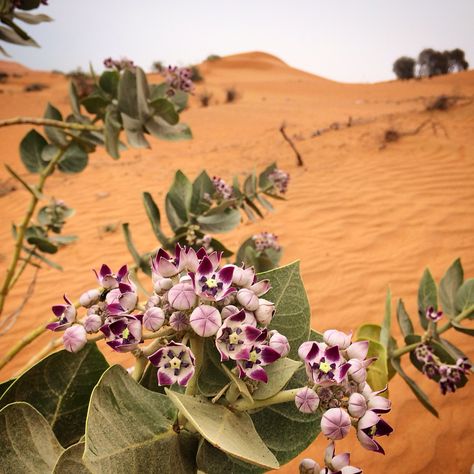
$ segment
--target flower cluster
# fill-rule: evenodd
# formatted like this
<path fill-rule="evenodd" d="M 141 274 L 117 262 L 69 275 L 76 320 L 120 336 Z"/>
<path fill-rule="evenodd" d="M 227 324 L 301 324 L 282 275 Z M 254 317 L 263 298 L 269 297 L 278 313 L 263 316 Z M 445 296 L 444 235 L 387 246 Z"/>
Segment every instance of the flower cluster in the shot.
<path fill-rule="evenodd" d="M 234 194 L 232 186 L 230 186 L 221 178 L 217 176 L 213 176 L 212 180 L 218 199 L 224 200 L 228 200 L 234 198 Z"/>
<path fill-rule="evenodd" d="M 58 320 L 47 326 L 54 331 L 65 331 L 63 338 L 66 349 L 72 352 L 80 350 L 87 343 L 87 334 L 101 333 L 110 347 L 117 352 L 135 351 L 143 341 L 144 330 L 155 333 L 166 327 L 171 342 L 164 342 L 148 359 L 158 367 L 158 383 L 162 385 L 179 384 L 185 386 L 194 373 L 194 354 L 182 341 L 194 335 L 204 338 L 213 338 L 222 361 L 234 360 L 239 377 L 267 383 L 268 378 L 264 367 L 289 353 L 288 339 L 276 331 L 267 329 L 275 313 L 275 305 L 262 297 L 270 290 L 269 280 L 257 281 L 254 269 L 229 265 L 220 266 L 221 253 L 215 252 L 208 254 L 204 248 L 197 251 L 177 245 L 174 256 L 161 249 L 151 261 L 152 279 L 154 291 L 143 306 L 139 304 L 136 287 L 129 278 L 127 266 L 123 266 L 115 273 L 105 264 L 95 273 L 100 287 L 86 291 L 79 299 L 79 305 L 87 309 L 84 319 L 78 320 L 76 306 L 64 295 L 65 304 L 52 306 L 53 312 Z"/>
<path fill-rule="evenodd" d="M 462 382 L 464 376 L 468 375 L 471 371 L 472 365 L 467 358 L 458 358 L 455 364 L 447 364 L 442 362 L 434 352 L 432 347 L 429 344 L 423 343 L 416 347 L 414 353 L 417 360 L 422 363 L 422 372 L 429 378 L 438 381 L 443 396 L 448 392 L 455 392 Z"/>
<path fill-rule="evenodd" d="M 192 81 L 192 73 L 191 69 L 184 67 L 170 66 L 164 71 L 165 80 L 168 85 L 174 89 L 183 91 L 187 93 L 191 93 L 194 89 L 194 85 Z"/>
<path fill-rule="evenodd" d="M 276 234 L 267 232 L 261 232 L 263 233 L 256 234 L 251 237 L 254 243 L 255 247 L 258 252 L 262 252 L 269 248 L 279 251 L 281 248 L 278 242 L 278 238 Z"/>
<path fill-rule="evenodd" d="M 133 61 L 126 58 L 117 59 L 113 59 L 111 57 L 107 58 L 103 61 L 104 67 L 105 67 L 109 69 L 116 69 L 117 71 L 121 71 L 127 69 L 134 69 L 135 65 Z"/>
<path fill-rule="evenodd" d="M 290 178 L 290 174 L 280 169 L 276 168 L 267 176 L 270 181 L 280 194 L 285 194 L 287 191 Z"/>
<path fill-rule="evenodd" d="M 325 467 L 321 469 L 318 463 L 312 459 L 307 458 L 302 460 L 299 467 L 300 474 L 361 474 L 362 470 L 356 467 L 350 466 L 350 454 L 346 452 L 335 456 L 335 445 L 332 440 L 327 447 L 325 453 Z"/>
<path fill-rule="evenodd" d="M 304 361 L 309 385 L 302 388 L 296 393 L 295 402 L 298 409 L 305 413 L 313 413 L 318 409 L 323 413 L 321 421 L 321 431 L 327 437 L 333 440 L 343 439 L 349 433 L 351 426 L 356 426 L 358 439 L 364 448 L 377 452 L 384 453 L 383 447 L 373 438 L 388 435 L 394 430 L 381 418 L 381 414 L 389 412 L 391 408 L 391 402 L 380 394 L 387 390 L 373 391 L 367 382 L 367 368 L 375 359 L 371 358 L 367 359 L 368 341 L 351 342 L 351 336 L 336 330 L 327 330 L 323 336 L 324 342 L 308 341 L 301 345 L 298 352 L 299 356 Z"/>

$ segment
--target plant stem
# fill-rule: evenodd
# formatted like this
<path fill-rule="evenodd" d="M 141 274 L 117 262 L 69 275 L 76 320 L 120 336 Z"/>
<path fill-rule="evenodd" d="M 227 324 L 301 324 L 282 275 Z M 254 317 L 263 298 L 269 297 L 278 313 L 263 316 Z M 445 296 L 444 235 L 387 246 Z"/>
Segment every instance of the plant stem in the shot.
<path fill-rule="evenodd" d="M 31 124 L 41 126 L 49 126 L 64 129 L 69 129 L 79 131 L 103 131 L 103 128 L 94 125 L 74 123 L 67 122 L 63 121 L 44 118 L 28 117 L 16 117 L 0 121 L 0 127 L 15 125 Z"/>
<path fill-rule="evenodd" d="M 294 401 L 296 394 L 300 388 L 295 388 L 297 389 L 286 390 L 278 393 L 272 397 L 264 400 L 254 400 L 252 403 L 245 399 L 241 399 L 236 402 L 232 405 L 233 408 L 240 411 L 246 411 L 265 407 L 276 404 Z"/>
<path fill-rule="evenodd" d="M 26 230 L 34 213 L 39 200 L 38 195 L 32 195 L 29 206 L 22 222 L 17 231 L 17 234 L 13 256 L 7 271 L 4 282 L 0 291 L 0 314 L 2 313 L 6 297 L 11 289 L 11 282 L 14 276 L 16 268 L 20 255 Z M 46 180 L 54 170 L 54 169 L 66 150 L 65 148 L 59 152 L 48 164 L 45 169 L 41 172 L 38 184 L 36 188 L 39 194 L 42 192 Z"/>
<path fill-rule="evenodd" d="M 447 322 L 437 330 L 437 334 L 439 335 L 449 330 L 452 326 L 452 322 L 458 323 L 469 316 L 474 313 L 474 304 L 466 309 L 461 313 Z M 398 349 L 394 351 L 389 356 L 393 358 L 398 358 L 403 355 L 410 352 L 416 348 L 420 343 L 413 343 Z"/>
<path fill-rule="evenodd" d="M 197 382 L 202 367 L 202 363 L 204 355 L 204 339 L 196 335 L 192 335 L 190 338 L 190 347 L 195 357 L 195 372 L 193 376 L 190 380 L 186 388 L 185 393 L 187 395 L 195 395 L 197 388 Z"/>
<path fill-rule="evenodd" d="M 138 382 L 141 378 L 148 363 L 148 359 L 142 355 L 141 355 L 136 358 L 136 361 L 131 375 L 134 380 Z"/>
<path fill-rule="evenodd" d="M 31 250 L 27 258 L 25 259 L 24 260 L 22 265 L 16 274 L 13 278 L 9 286 L 8 290 L 11 290 L 14 286 L 25 269 L 33 256 L 34 251 L 36 250 L 36 246 L 34 246 Z"/>

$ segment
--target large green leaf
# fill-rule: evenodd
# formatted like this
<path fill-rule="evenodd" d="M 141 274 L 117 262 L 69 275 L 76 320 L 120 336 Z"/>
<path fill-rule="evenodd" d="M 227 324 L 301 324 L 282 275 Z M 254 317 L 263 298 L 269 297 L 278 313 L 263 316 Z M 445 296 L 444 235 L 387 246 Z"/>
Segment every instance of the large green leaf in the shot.
<path fill-rule="evenodd" d="M 192 187 L 193 185 L 193 190 L 191 204 L 190 208 L 192 212 L 196 215 L 201 214 L 209 209 L 210 204 L 207 198 L 206 200 L 206 195 L 211 196 L 214 194 L 215 190 L 211 179 L 206 171 L 202 171 L 194 181 Z"/>
<path fill-rule="evenodd" d="M 49 140 L 53 143 L 61 147 L 66 147 L 68 144 L 68 140 L 66 135 L 62 129 L 55 127 L 49 126 L 45 126 L 45 133 Z M 45 118 L 59 121 L 63 121 L 62 115 L 58 109 L 48 103 L 47 107 L 44 114 Z"/>
<path fill-rule="evenodd" d="M 168 100 L 164 98 L 158 98 L 149 104 L 153 107 L 155 113 L 169 124 L 172 125 L 176 125 L 179 121 L 179 116 L 175 109 L 175 106 Z"/>
<path fill-rule="evenodd" d="M 188 140 L 192 138 L 192 133 L 188 125 L 182 123 L 178 123 L 175 125 L 169 125 L 165 120 L 158 116 L 154 116 L 149 118 L 145 123 L 145 126 L 149 133 L 158 138 L 164 140 L 173 141 L 184 140 Z"/>
<path fill-rule="evenodd" d="M 168 241 L 161 228 L 161 219 L 160 212 L 158 206 L 153 199 L 150 193 L 144 191 L 143 196 L 143 200 L 145 209 L 153 230 L 155 235 L 160 242 L 164 245 L 166 245 Z"/>
<path fill-rule="evenodd" d="M 120 72 L 113 70 L 107 70 L 102 73 L 99 79 L 99 85 L 104 92 L 115 98 L 117 95 L 118 90 L 118 86 L 120 79 Z"/>
<path fill-rule="evenodd" d="M 402 299 L 399 299 L 397 306 L 397 318 L 403 337 L 405 337 L 410 334 L 414 334 L 414 328 L 411 320 L 406 310 Z"/>
<path fill-rule="evenodd" d="M 118 86 L 118 106 L 120 111 L 130 117 L 137 119 L 139 115 L 138 113 L 137 86 L 136 75 L 131 70 L 127 69 L 122 74 Z"/>
<path fill-rule="evenodd" d="M 34 173 L 38 173 L 46 167 L 48 163 L 42 159 L 42 154 L 43 150 L 48 144 L 45 138 L 40 134 L 36 130 L 32 129 L 25 135 L 20 144 L 20 156 L 23 163 L 29 172 Z"/>
<path fill-rule="evenodd" d="M 455 304 L 457 311 L 460 313 L 474 306 L 474 277 L 465 281 L 456 293 Z M 471 314 L 470 319 L 474 318 L 474 309 Z"/>
<path fill-rule="evenodd" d="M 44 417 L 32 406 L 23 402 L 18 402 L 7 405 L 0 412 L 1 473 L 30 474 L 44 474 L 52 472 L 57 460 L 64 450 L 56 439 L 53 432 Z"/>
<path fill-rule="evenodd" d="M 426 317 L 426 312 L 428 307 L 433 307 L 436 311 L 437 307 L 437 289 L 436 284 L 431 274 L 430 270 L 426 268 L 420 281 L 418 293 L 418 309 L 420 321 L 423 329 L 427 329 L 428 325 L 428 321 Z"/>
<path fill-rule="evenodd" d="M 268 378 L 268 383 L 264 384 L 260 383 L 256 391 L 252 395 L 255 400 L 261 400 L 269 398 L 281 391 L 286 386 L 297 370 L 301 367 L 301 363 L 285 357 L 285 358 L 280 359 L 265 368 Z"/>
<path fill-rule="evenodd" d="M 208 397 L 213 397 L 230 381 L 221 367 L 220 357 L 214 343 L 210 339 L 206 339 L 204 345 L 204 357 L 202 363 L 202 368 L 199 374 L 198 381 L 198 388 L 200 393 Z"/>
<path fill-rule="evenodd" d="M 105 372 L 93 392 L 90 402 L 87 420 L 85 444 L 84 463 L 93 472 L 113 473 L 158 472 L 164 474 L 187 474 L 195 472 L 195 456 L 198 445 L 193 445 L 185 435 L 178 435 L 173 428 L 173 423 L 176 416 L 176 409 L 169 399 L 164 395 L 150 391 L 141 386 L 130 377 L 126 370 L 119 366 L 114 366 Z"/>
<path fill-rule="evenodd" d="M 46 418 L 61 443 L 66 446 L 78 441 L 84 432 L 85 421 L 90 395 L 95 385 L 108 366 L 103 356 L 94 343 L 89 343 L 79 352 L 75 354 L 63 350 L 50 355 L 38 363 L 17 379 L 8 389 L 0 400 L 0 408 L 14 401 L 23 401 L 31 404 Z"/>
<path fill-rule="evenodd" d="M 450 266 L 441 280 L 439 288 L 439 294 L 442 307 L 444 312 L 448 315 L 453 317 L 457 314 L 455 302 L 456 295 L 463 282 L 464 276 L 463 270 L 460 259 L 458 257 Z"/>
<path fill-rule="evenodd" d="M 197 431 L 210 443 L 225 452 L 242 460 L 267 469 L 274 469 L 279 467 L 279 463 L 273 454 L 268 449 L 256 431 L 249 415 L 244 412 L 234 412 L 224 406 L 211 403 L 204 399 L 185 395 L 166 390 L 167 395 L 175 405 L 192 424 Z"/>
<path fill-rule="evenodd" d="M 216 214 L 198 216 L 197 221 L 200 227 L 203 232 L 216 233 L 221 233 L 230 231 L 239 225 L 241 221 L 241 217 L 240 212 L 236 209 L 228 209 L 223 212 Z"/>
<path fill-rule="evenodd" d="M 175 175 L 174 180 L 166 196 L 165 204 L 167 216 L 171 226 L 174 231 L 183 226 L 188 222 L 188 215 L 191 205 L 193 190 L 192 184 L 182 171 L 178 170 Z"/>
<path fill-rule="evenodd" d="M 106 150 L 111 157 L 115 159 L 119 159 L 120 155 L 119 151 L 120 147 L 119 137 L 122 127 L 120 121 L 120 116 L 116 109 L 111 108 L 106 111 L 104 124 L 104 128 L 105 146 Z"/>
<path fill-rule="evenodd" d="M 288 357 L 297 359 L 298 348 L 303 342 L 307 341 L 310 333 L 310 308 L 305 289 L 300 274 L 299 262 L 294 262 L 290 264 L 258 275 L 259 279 L 269 279 L 272 286 L 271 290 L 264 296 L 265 299 L 274 302 L 276 311 L 272 322 L 268 329 L 275 329 L 287 337 L 291 347 Z"/>
<path fill-rule="evenodd" d="M 84 452 L 85 442 L 80 442 L 73 445 L 66 449 L 59 458 L 54 468 L 53 474 L 89 474 L 92 472 L 85 465 L 82 458 Z"/>
<path fill-rule="evenodd" d="M 399 374 L 415 395 L 417 398 L 430 413 L 437 417 L 439 416 L 437 411 L 431 404 L 427 395 L 423 391 L 416 383 L 416 382 L 407 375 L 403 369 L 399 358 L 392 358 L 391 363 L 395 370 Z"/>
<path fill-rule="evenodd" d="M 59 160 L 58 166 L 59 170 L 65 173 L 72 173 L 70 174 L 78 173 L 84 170 L 88 163 L 88 153 L 77 143 L 75 142 L 69 145 L 60 161 Z"/>

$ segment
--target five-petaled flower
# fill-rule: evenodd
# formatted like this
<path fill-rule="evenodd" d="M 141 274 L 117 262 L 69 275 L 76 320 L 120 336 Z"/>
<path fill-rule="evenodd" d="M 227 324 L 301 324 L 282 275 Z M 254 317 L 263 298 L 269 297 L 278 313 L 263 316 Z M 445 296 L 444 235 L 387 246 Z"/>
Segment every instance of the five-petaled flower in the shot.
<path fill-rule="evenodd" d="M 235 289 L 230 286 L 232 281 L 234 266 L 230 265 L 224 266 L 217 272 L 212 262 L 208 257 L 204 257 L 198 267 L 195 273 L 190 273 L 195 291 L 196 293 L 201 299 L 211 301 L 220 301 L 230 294 L 236 291 Z"/>
<path fill-rule="evenodd" d="M 157 373 L 158 385 L 172 385 L 175 383 L 185 387 L 193 375 L 195 370 L 195 357 L 191 350 L 186 346 L 180 343 L 171 342 L 166 346 L 158 349 L 155 353 L 148 357 L 151 363 L 158 368 Z"/>
<path fill-rule="evenodd" d="M 380 417 L 375 411 L 369 410 L 359 419 L 357 426 L 357 436 L 362 446 L 369 450 L 385 454 L 384 450 L 378 442 L 373 437 L 386 436 L 393 432 L 393 428 Z"/>
<path fill-rule="evenodd" d="M 65 294 L 63 297 L 66 303 L 67 304 L 56 305 L 52 306 L 52 310 L 55 315 L 58 319 L 58 321 L 50 323 L 45 328 L 55 331 L 60 331 L 70 327 L 75 320 L 77 312 L 75 306 L 69 299 Z"/>
<path fill-rule="evenodd" d="M 137 315 L 133 316 L 128 314 L 122 314 L 107 318 L 104 324 L 100 329 L 106 339 L 106 343 L 114 350 L 118 352 L 128 352 L 137 348 L 138 344 L 142 342 L 142 319 L 143 315 Z"/>

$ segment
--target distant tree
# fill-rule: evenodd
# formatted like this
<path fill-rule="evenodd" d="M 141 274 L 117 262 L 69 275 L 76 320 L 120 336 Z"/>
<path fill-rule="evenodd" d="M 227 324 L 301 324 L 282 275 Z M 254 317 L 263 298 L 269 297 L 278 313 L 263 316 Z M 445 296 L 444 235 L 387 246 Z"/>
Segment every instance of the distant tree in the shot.
<path fill-rule="evenodd" d="M 210 62 L 217 61 L 217 60 L 221 59 L 220 55 L 212 54 L 207 57 L 206 61 Z"/>
<path fill-rule="evenodd" d="M 449 51 L 444 51 L 448 59 L 448 72 L 457 72 L 462 71 L 468 69 L 469 65 L 465 58 L 465 52 L 457 47 L 456 49 Z"/>
<path fill-rule="evenodd" d="M 164 71 L 165 67 L 161 61 L 154 61 L 152 65 L 152 71 L 154 72 L 161 73 Z"/>
<path fill-rule="evenodd" d="M 419 75 L 425 77 L 431 77 L 432 75 L 433 63 L 433 59 L 436 51 L 431 48 L 428 48 L 421 51 L 418 57 Z"/>
<path fill-rule="evenodd" d="M 399 58 L 394 62 L 393 67 L 393 71 L 396 75 L 398 79 L 405 80 L 414 78 L 415 68 L 415 64 L 416 64 L 415 60 L 409 57 L 404 56 Z"/>
<path fill-rule="evenodd" d="M 197 65 L 192 65 L 188 67 L 190 69 L 191 73 L 191 80 L 194 82 L 200 82 L 204 79 Z"/>

